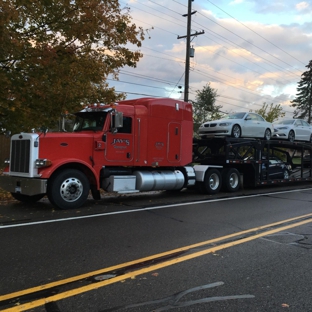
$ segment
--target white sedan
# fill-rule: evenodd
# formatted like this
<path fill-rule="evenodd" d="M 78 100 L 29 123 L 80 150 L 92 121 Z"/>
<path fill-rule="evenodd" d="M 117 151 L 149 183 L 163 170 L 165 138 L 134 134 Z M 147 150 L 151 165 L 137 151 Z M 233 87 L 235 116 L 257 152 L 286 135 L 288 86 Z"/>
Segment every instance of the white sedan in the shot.
<path fill-rule="evenodd" d="M 287 120 L 283 120 L 276 123 L 274 123 L 274 131 L 273 138 L 284 139 L 291 141 L 289 142 L 294 142 L 295 140 L 312 142 L 312 126 L 308 123 L 305 121 L 301 119 L 291 119 Z"/>
<path fill-rule="evenodd" d="M 226 136 L 231 136 L 235 138 L 245 137 L 258 138 L 263 138 L 269 141 L 274 131 L 273 125 L 265 120 L 263 117 L 258 114 L 249 112 L 238 112 L 236 113 L 232 113 L 227 115 L 223 118 L 219 120 L 216 120 L 203 123 L 199 128 L 199 136 L 205 138 L 205 137 Z"/>

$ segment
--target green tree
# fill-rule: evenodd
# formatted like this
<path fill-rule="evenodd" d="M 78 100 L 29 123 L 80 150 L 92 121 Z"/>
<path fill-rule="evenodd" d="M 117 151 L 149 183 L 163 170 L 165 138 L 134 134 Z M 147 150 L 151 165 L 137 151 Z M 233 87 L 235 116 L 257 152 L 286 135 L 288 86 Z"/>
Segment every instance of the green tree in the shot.
<path fill-rule="evenodd" d="M 279 118 L 283 118 L 285 116 L 285 112 L 284 112 L 282 107 L 280 104 L 274 105 L 272 102 L 270 105 L 264 102 L 262 107 L 259 109 L 254 111 L 260 115 L 269 122 L 273 122 L 275 120 Z"/>
<path fill-rule="evenodd" d="M 124 93 L 117 95 L 114 88 L 109 87 L 106 78 L 110 74 L 117 78 L 119 68 L 126 66 L 134 67 L 142 56 L 139 50 L 132 50 L 130 44 L 137 48 L 141 46 L 141 42 L 144 38 L 144 31 L 131 22 L 131 18 L 128 11 L 120 8 L 118 0 L 58 0 L 52 1 L 30 0 L 0 0 L 0 37 L 1 41 L 0 52 L 0 129 L 8 129 L 14 132 L 25 130 L 43 125 L 50 127 L 65 111 L 75 111 L 81 108 L 82 104 L 101 102 L 109 103 L 125 97 Z"/>
<path fill-rule="evenodd" d="M 294 118 L 306 119 L 310 124 L 312 120 L 312 108 L 311 110 L 312 104 L 312 60 L 311 60 L 308 65 L 305 66 L 309 69 L 301 75 L 301 79 L 299 83 L 298 82 L 297 93 L 295 99 L 290 102 L 292 103 L 291 107 L 295 107 L 294 116 Z"/>
<path fill-rule="evenodd" d="M 208 84 L 204 86 L 202 90 L 196 90 L 196 97 L 193 103 L 193 113 L 194 129 L 194 133 L 196 134 L 200 125 L 206 121 L 219 119 L 222 115 L 222 112 L 219 110 L 223 107 L 216 105 L 216 99 L 218 96 L 217 91 L 210 86 L 210 82 Z"/>

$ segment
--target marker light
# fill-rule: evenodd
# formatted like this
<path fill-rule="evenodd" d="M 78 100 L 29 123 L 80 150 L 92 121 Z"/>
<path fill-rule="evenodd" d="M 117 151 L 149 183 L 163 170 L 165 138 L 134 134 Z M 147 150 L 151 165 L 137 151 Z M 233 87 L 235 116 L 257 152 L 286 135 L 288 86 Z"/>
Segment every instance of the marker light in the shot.
<path fill-rule="evenodd" d="M 51 166 L 52 164 L 51 160 L 47 159 L 36 159 L 35 164 L 36 168 L 40 168 L 47 167 Z"/>

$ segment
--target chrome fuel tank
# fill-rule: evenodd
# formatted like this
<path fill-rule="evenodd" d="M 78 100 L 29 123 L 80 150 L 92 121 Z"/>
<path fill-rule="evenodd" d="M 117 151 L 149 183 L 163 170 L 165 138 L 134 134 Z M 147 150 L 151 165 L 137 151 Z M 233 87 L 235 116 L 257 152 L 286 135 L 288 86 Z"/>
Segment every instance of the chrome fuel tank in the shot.
<path fill-rule="evenodd" d="M 140 191 L 166 190 L 180 190 L 183 186 L 185 182 L 185 178 L 182 172 L 178 170 L 171 171 L 169 170 L 159 170 L 157 171 L 136 171 L 133 173 L 136 177 L 136 189 Z"/>

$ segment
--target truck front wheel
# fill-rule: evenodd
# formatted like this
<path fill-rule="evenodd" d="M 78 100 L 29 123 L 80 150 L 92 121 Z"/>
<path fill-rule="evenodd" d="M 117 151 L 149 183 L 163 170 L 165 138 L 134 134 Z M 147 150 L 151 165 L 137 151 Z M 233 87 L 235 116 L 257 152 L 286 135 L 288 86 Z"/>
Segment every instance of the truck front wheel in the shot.
<path fill-rule="evenodd" d="M 201 188 L 204 193 L 209 194 L 215 194 L 219 192 L 222 184 L 222 180 L 221 175 L 219 170 L 215 169 L 208 169 L 205 175 L 204 181 Z"/>
<path fill-rule="evenodd" d="M 17 200 L 23 202 L 27 204 L 31 204 L 36 202 L 43 198 L 45 195 L 46 194 L 41 194 L 33 195 L 31 196 L 18 193 L 11 193 L 12 197 Z"/>
<path fill-rule="evenodd" d="M 74 209 L 79 207 L 84 204 L 87 199 L 89 193 L 90 187 L 89 181 L 85 175 L 81 171 L 74 169 L 67 169 L 61 172 L 60 172 L 49 181 L 48 186 L 48 190 L 47 194 L 50 201 L 55 206 L 60 209 Z"/>

